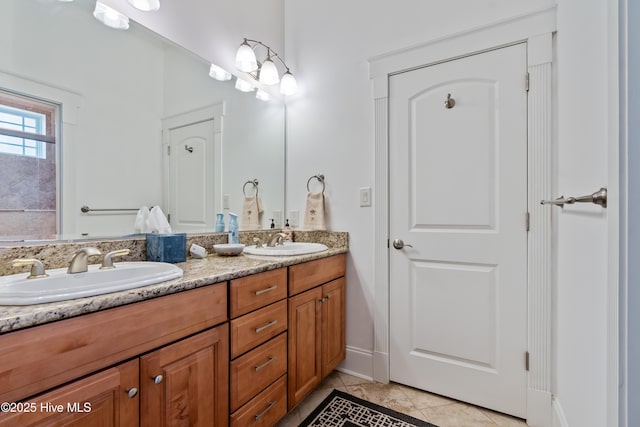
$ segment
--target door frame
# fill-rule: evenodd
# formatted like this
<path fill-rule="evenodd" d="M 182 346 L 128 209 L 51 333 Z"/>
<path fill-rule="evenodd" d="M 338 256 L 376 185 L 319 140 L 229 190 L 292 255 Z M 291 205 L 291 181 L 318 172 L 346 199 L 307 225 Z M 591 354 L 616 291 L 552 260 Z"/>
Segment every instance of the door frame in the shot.
<path fill-rule="evenodd" d="M 389 214 L 389 185 L 388 82 L 390 75 L 524 42 L 527 46 L 527 64 L 528 78 L 523 72 L 523 89 L 527 79 L 529 87 L 527 106 L 528 172 L 528 208 L 530 216 L 527 257 L 527 331 L 528 353 L 527 422 L 533 426 L 551 426 L 552 402 L 552 251 L 551 239 L 553 210 L 541 205 L 540 200 L 554 198 L 554 166 L 552 153 L 554 134 L 553 113 L 555 100 L 553 95 L 554 77 L 552 66 L 554 60 L 553 35 L 556 30 L 556 5 L 438 39 L 425 44 L 373 57 L 369 61 L 373 92 L 375 128 L 375 186 L 377 193 L 374 215 L 374 328 L 373 377 L 376 381 L 389 382 Z"/>
<path fill-rule="evenodd" d="M 169 184 L 170 168 L 170 162 L 166 154 L 170 143 L 170 130 L 199 123 L 213 119 L 214 131 L 214 181 L 216 184 L 214 190 L 214 208 L 213 212 L 221 212 L 223 187 L 222 176 L 222 164 L 223 120 L 225 113 L 225 102 L 215 104 L 164 118 L 162 120 L 163 180 L 163 206 L 168 210 L 170 199 L 170 188 Z"/>

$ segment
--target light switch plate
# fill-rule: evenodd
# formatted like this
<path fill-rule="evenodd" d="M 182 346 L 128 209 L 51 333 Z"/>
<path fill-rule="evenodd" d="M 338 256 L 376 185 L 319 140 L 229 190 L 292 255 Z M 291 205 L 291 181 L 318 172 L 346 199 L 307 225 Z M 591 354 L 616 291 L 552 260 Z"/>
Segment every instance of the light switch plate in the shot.
<path fill-rule="evenodd" d="M 228 210 L 229 208 L 230 202 L 230 198 L 229 194 L 224 194 L 223 197 L 223 209 Z"/>
<path fill-rule="evenodd" d="M 371 206 L 371 187 L 361 187 L 360 190 L 359 198 L 361 207 L 367 207 Z"/>

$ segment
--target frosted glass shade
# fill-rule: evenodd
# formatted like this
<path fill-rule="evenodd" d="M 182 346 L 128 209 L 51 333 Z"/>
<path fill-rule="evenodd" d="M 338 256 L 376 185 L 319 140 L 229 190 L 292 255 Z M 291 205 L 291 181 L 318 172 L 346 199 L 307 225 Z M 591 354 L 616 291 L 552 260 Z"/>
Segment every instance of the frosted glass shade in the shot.
<path fill-rule="evenodd" d="M 253 50 L 245 40 L 238 49 L 236 56 L 235 64 L 237 69 L 241 71 L 249 73 L 255 71 L 258 67 L 256 58 L 255 54 Z"/>
<path fill-rule="evenodd" d="M 266 101 L 270 100 L 271 97 L 270 94 L 260 89 L 259 88 L 256 94 L 256 98 L 262 100 L 262 101 Z"/>
<path fill-rule="evenodd" d="M 93 15 L 94 17 L 104 24 L 112 28 L 119 29 L 129 29 L 129 18 L 126 16 L 97 0 Z"/>
<path fill-rule="evenodd" d="M 156 11 L 160 8 L 160 4 L 159 0 L 128 0 L 129 3 L 137 9 L 141 10 L 142 11 Z"/>
<path fill-rule="evenodd" d="M 283 75 L 280 84 L 280 93 L 286 96 L 295 94 L 297 91 L 297 83 L 293 75 L 288 71 Z"/>
<path fill-rule="evenodd" d="M 250 92 L 254 90 L 255 88 L 248 82 L 237 77 L 236 81 L 235 88 L 243 92 Z"/>
<path fill-rule="evenodd" d="M 222 81 L 227 81 L 231 79 L 232 77 L 231 73 L 230 73 L 222 68 L 214 64 L 211 64 L 209 74 L 209 76 L 217 80 Z"/>
<path fill-rule="evenodd" d="M 271 59 L 267 58 L 261 66 L 259 74 L 259 79 L 260 83 L 267 85 L 272 85 L 276 84 L 280 81 L 276 65 L 275 65 Z"/>

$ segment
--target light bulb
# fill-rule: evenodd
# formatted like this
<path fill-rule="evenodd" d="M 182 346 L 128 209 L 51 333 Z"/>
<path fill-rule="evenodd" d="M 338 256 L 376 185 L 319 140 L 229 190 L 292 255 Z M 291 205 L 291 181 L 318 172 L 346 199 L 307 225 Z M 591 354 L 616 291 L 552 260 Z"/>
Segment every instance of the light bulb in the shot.
<path fill-rule="evenodd" d="M 256 58 L 255 54 L 253 50 L 246 40 L 245 40 L 238 49 L 236 56 L 235 64 L 237 69 L 241 71 L 249 73 L 255 71 L 258 67 Z"/>
<path fill-rule="evenodd" d="M 238 78 L 236 80 L 235 88 L 243 92 L 250 92 L 252 91 L 256 88 L 253 86 L 248 82 L 242 79 Z"/>
<path fill-rule="evenodd" d="M 293 75 L 287 70 L 283 76 L 281 80 L 280 87 L 280 93 L 286 96 L 292 95 L 297 92 L 297 83 Z"/>
<path fill-rule="evenodd" d="M 271 99 L 271 97 L 269 93 L 264 91 L 260 89 L 259 88 L 256 94 L 256 98 L 261 100 L 263 101 L 267 101 Z"/>
<path fill-rule="evenodd" d="M 129 29 L 129 18 L 126 16 L 97 0 L 95 8 L 93 13 L 94 17 L 104 24 L 112 28 L 117 29 Z"/>
<path fill-rule="evenodd" d="M 142 11 L 156 11 L 160 8 L 160 4 L 159 0 L 128 0 L 129 3 L 136 8 Z"/>
<path fill-rule="evenodd" d="M 231 79 L 232 77 L 231 73 L 230 73 L 222 68 L 214 64 L 211 64 L 209 74 L 209 76 L 217 80 L 222 81 L 227 81 Z"/>
<path fill-rule="evenodd" d="M 276 84 L 280 81 L 275 63 L 268 57 L 261 66 L 259 74 L 259 79 L 260 83 L 267 85 L 272 85 Z"/>

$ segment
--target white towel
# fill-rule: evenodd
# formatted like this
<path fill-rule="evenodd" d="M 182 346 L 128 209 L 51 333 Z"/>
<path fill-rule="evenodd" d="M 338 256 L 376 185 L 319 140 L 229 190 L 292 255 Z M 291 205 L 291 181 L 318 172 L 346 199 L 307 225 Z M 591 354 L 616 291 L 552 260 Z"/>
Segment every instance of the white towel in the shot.
<path fill-rule="evenodd" d="M 321 191 L 320 193 L 308 193 L 306 203 L 304 223 L 304 229 L 313 230 L 326 230 L 325 219 L 325 212 L 324 195 Z"/>
<path fill-rule="evenodd" d="M 169 224 L 165 215 L 159 206 L 156 206 L 151 209 L 149 216 L 147 220 L 147 233 L 171 234 L 172 232 L 171 226 Z"/>
<path fill-rule="evenodd" d="M 241 223 L 241 230 L 259 230 L 261 227 L 260 215 L 262 214 L 263 210 L 260 199 L 256 194 L 252 196 L 246 196 L 243 205 L 243 211 Z"/>

